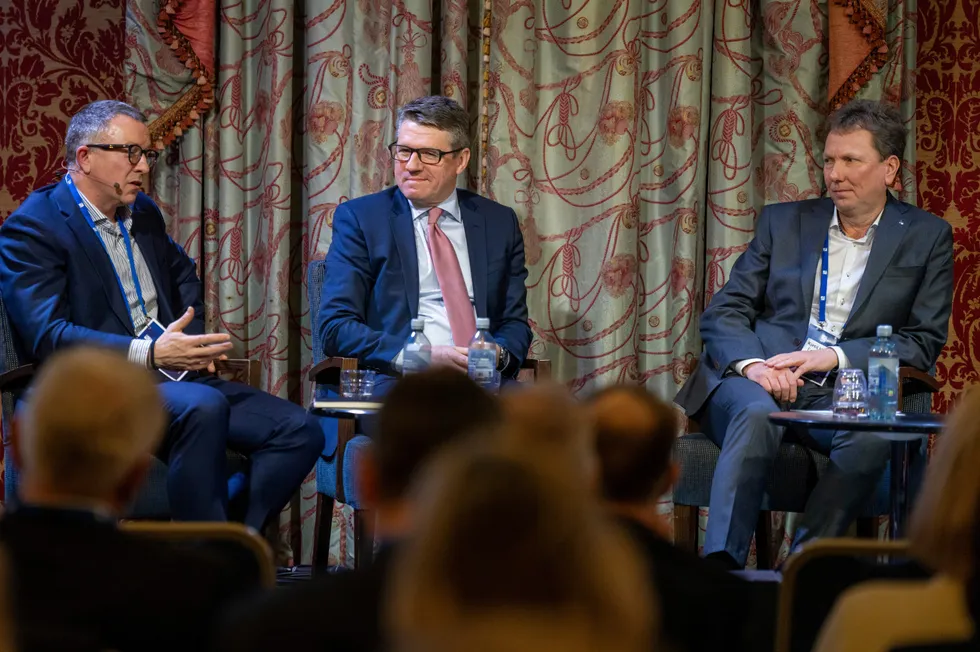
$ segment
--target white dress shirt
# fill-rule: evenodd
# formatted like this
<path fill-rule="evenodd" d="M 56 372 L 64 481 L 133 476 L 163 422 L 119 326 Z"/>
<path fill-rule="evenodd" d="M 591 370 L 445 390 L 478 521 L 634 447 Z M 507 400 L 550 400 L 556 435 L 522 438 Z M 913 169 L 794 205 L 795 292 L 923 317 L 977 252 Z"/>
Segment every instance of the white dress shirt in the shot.
<path fill-rule="evenodd" d="M 452 336 L 448 315 L 428 246 L 428 218 L 429 208 L 421 208 L 411 205 L 416 246 L 419 280 L 419 296 L 418 317 L 426 320 L 424 333 L 433 346 L 468 346 L 469 342 L 454 342 Z M 452 244 L 458 260 L 470 302 L 474 304 L 474 291 L 465 231 L 460 212 L 457 193 L 454 189 L 451 196 L 437 206 L 444 211 L 436 223 Z"/>
<path fill-rule="evenodd" d="M 124 289 L 127 306 L 136 333 L 142 331 L 150 321 L 158 317 L 158 299 L 152 276 L 139 246 L 131 234 L 132 224 L 132 216 L 128 207 L 119 208 L 118 220 L 113 220 L 101 212 L 79 189 L 79 194 L 90 213 L 99 237 L 105 245 L 111 263 Z M 150 341 L 136 338 L 130 344 L 127 356 L 130 362 L 150 368 Z M 129 258 L 121 231 L 124 227 L 130 236 L 135 266 L 147 313 L 145 315 L 139 301 L 129 262 Z M 112 287 L 111 292 L 117 289 Z"/>
<path fill-rule="evenodd" d="M 826 322 L 822 329 L 839 339 L 852 308 L 869 258 L 876 230 L 883 214 L 883 210 L 861 238 L 853 239 L 845 235 L 841 229 L 836 206 L 829 229 L 827 292 L 826 299 Z M 822 268 L 822 255 L 816 270 L 810 320 L 811 325 L 819 325 L 820 283 Z M 831 346 L 838 358 L 838 368 L 843 369 L 850 366 L 847 356 L 839 346 Z M 751 358 L 735 363 L 735 371 L 744 377 L 744 370 L 748 365 L 764 360 Z"/>

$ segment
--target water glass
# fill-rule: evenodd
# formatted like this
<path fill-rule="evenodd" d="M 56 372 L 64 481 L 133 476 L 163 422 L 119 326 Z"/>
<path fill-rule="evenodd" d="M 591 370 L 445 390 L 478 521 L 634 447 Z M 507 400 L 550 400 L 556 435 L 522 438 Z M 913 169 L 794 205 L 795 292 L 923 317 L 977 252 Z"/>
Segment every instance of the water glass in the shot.
<path fill-rule="evenodd" d="M 833 395 L 833 412 L 835 416 L 850 418 L 867 416 L 868 402 L 868 391 L 864 372 L 859 369 L 843 369 L 838 372 Z"/>
<path fill-rule="evenodd" d="M 341 373 L 341 397 L 348 398 L 366 400 L 371 399 L 375 384 L 376 371 L 371 370 L 343 370 Z"/>

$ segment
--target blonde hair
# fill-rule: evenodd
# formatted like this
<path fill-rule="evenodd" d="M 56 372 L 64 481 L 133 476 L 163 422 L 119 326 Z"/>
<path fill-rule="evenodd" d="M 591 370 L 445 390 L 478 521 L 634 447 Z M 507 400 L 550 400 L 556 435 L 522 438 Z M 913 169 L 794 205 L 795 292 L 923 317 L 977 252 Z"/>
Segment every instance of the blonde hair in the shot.
<path fill-rule="evenodd" d="M 504 425 L 500 434 L 502 447 L 568 463 L 572 471 L 578 474 L 588 487 L 598 489 L 599 465 L 595 443 L 595 420 L 593 412 L 575 399 L 565 387 L 555 383 L 539 383 L 501 395 L 501 404 L 504 415 Z"/>
<path fill-rule="evenodd" d="M 645 571 L 630 542 L 603 518 L 594 498 L 567 465 L 530 457 L 486 439 L 469 441 L 445 451 L 424 474 L 415 502 L 419 506 L 417 531 L 395 563 L 388 608 L 393 643 L 398 650 L 470 650 L 481 652 L 532 650 L 630 652 L 650 649 L 656 617 Z"/>
<path fill-rule="evenodd" d="M 155 450 L 162 437 L 166 421 L 165 411 L 150 372 L 131 363 L 121 354 L 102 349 L 73 348 L 55 354 L 42 366 L 29 397 L 18 435 L 23 474 L 39 484 L 59 492 L 87 498 L 103 498 L 111 494 L 134 468 Z"/>
<path fill-rule="evenodd" d="M 980 506 L 980 407 L 980 391 L 974 388 L 966 393 L 950 416 L 943 435 L 938 440 L 935 453 L 929 464 L 921 492 L 912 513 L 909 536 L 913 555 L 932 569 L 964 581 L 973 575 L 976 566 L 974 556 L 978 510 Z"/>

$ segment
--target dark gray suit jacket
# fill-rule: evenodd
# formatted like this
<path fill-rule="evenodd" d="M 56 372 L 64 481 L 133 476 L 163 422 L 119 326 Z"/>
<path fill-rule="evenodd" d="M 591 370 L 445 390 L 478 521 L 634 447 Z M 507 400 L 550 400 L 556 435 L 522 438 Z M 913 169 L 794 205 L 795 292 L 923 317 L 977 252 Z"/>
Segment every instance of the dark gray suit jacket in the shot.
<path fill-rule="evenodd" d="M 715 295 L 701 317 L 700 328 L 705 350 L 700 363 L 674 400 L 690 416 L 696 415 L 735 362 L 750 358 L 763 358 L 799 349 L 806 337 L 813 298 L 814 282 L 822 246 L 835 209 L 829 197 L 807 201 L 769 205 L 760 212 L 754 239 L 736 262 L 726 285 Z M 871 253 L 850 314 L 838 343 L 854 368 L 865 369 L 878 324 L 891 324 L 894 329 L 901 364 L 928 371 L 934 364 L 946 340 L 953 288 L 952 228 L 946 221 L 913 206 L 896 200 L 890 194 L 875 234 Z"/>

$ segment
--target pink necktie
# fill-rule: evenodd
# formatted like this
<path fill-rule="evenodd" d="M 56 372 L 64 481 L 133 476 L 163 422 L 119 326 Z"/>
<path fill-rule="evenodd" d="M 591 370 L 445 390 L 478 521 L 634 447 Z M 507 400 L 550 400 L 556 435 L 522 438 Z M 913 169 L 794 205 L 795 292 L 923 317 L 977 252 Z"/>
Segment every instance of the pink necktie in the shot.
<path fill-rule="evenodd" d="M 445 304 L 455 345 L 467 347 L 476 330 L 474 313 L 456 253 L 450 240 L 436 223 L 444 211 L 437 207 L 431 209 L 428 214 L 428 245 L 433 264 Z"/>

